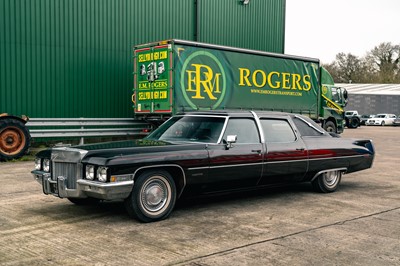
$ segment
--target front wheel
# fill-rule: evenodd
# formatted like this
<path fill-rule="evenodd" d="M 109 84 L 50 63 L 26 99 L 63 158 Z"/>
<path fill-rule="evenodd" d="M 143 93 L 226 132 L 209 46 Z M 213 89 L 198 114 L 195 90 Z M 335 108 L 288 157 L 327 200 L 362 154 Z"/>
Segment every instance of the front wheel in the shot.
<path fill-rule="evenodd" d="M 324 129 L 328 132 L 336 133 L 337 129 L 335 124 L 331 121 L 327 121 L 324 126 Z"/>
<path fill-rule="evenodd" d="M 381 124 L 381 126 L 385 126 L 385 121 L 382 121 Z"/>
<path fill-rule="evenodd" d="M 161 170 L 155 171 L 148 171 L 141 174 L 135 181 L 133 189 L 129 197 L 125 201 L 125 206 L 129 215 L 143 222 L 152 222 L 162 220 L 168 217 L 173 210 L 176 200 L 176 188 L 174 180 L 168 172 Z"/>
<path fill-rule="evenodd" d="M 337 189 L 340 183 L 342 175 L 342 171 L 331 171 L 322 174 L 312 181 L 312 184 L 315 190 L 318 192 L 328 193 L 333 192 Z"/>

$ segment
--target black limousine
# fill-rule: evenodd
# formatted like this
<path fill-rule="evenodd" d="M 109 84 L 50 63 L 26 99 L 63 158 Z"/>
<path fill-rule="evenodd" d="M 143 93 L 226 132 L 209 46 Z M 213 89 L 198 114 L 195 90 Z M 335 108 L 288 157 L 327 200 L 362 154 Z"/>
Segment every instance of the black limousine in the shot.
<path fill-rule="evenodd" d="M 360 139 L 346 139 L 331 135 L 310 119 L 300 115 L 275 112 L 249 111 L 208 111 L 185 113 L 172 117 L 144 139 L 103 143 L 70 147 L 57 147 L 39 152 L 35 160 L 35 168 L 32 172 L 33 176 L 42 186 L 44 193 L 67 199 L 77 204 L 101 200 L 124 200 L 128 213 L 142 222 L 151 222 L 167 218 L 173 209 L 177 199 L 185 196 L 232 191 L 298 182 L 310 182 L 318 192 L 332 192 L 337 189 L 343 175 L 372 167 L 374 157 L 374 146 L 370 140 Z"/>

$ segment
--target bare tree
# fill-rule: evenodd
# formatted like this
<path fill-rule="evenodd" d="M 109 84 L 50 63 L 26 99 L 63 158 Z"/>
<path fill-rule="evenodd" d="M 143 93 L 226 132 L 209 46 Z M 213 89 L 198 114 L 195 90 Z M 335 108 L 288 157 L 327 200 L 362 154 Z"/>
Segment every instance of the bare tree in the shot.
<path fill-rule="evenodd" d="M 364 61 L 356 56 L 349 53 L 348 54 L 342 53 L 336 54 L 336 60 L 332 63 L 324 66 L 331 74 L 335 82 L 345 83 L 349 83 L 354 82 L 356 83 L 365 82 L 363 78 L 369 75 L 364 76 L 365 70 L 366 69 Z"/>
<path fill-rule="evenodd" d="M 358 72 L 361 67 L 361 63 L 357 56 L 355 56 L 349 53 L 348 54 L 340 53 L 336 55 L 336 62 L 340 70 L 339 74 L 340 74 L 339 78 L 344 82 L 359 82 L 358 79 L 359 74 Z"/>
<path fill-rule="evenodd" d="M 336 60 L 330 64 L 324 65 L 324 66 L 331 74 L 335 82 L 348 83 L 348 82 L 359 83 L 400 83 L 400 45 L 393 45 L 389 42 L 384 42 L 370 50 L 365 57 L 361 58 L 351 54 L 340 53 L 336 55 Z"/>
<path fill-rule="evenodd" d="M 376 82 L 381 83 L 395 83 L 400 82 L 400 45 L 393 45 L 389 42 L 384 42 L 377 46 L 369 52 L 368 52 L 366 57 L 366 61 L 369 66 L 371 70 L 376 76 Z"/>

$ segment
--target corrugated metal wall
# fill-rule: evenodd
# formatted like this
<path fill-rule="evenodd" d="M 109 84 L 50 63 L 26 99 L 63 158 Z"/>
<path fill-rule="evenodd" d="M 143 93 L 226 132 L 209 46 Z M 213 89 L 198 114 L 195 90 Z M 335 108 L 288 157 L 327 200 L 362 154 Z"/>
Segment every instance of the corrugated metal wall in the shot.
<path fill-rule="evenodd" d="M 284 0 L 250 0 L 250 5 L 244 6 L 237 0 L 52 0 L 0 0 L 0 112 L 12 113 L 16 115 L 25 114 L 31 117 L 132 117 L 131 103 L 132 75 L 132 45 L 169 38 L 193 40 L 258 49 L 275 52 L 283 52 L 284 20 Z"/>
<path fill-rule="evenodd" d="M 357 110 L 361 114 L 370 114 L 387 113 L 391 113 L 396 115 L 400 114 L 400 95 L 391 95 L 355 94 L 349 93 L 349 102 L 347 106 L 346 105 L 346 110 Z"/>
<path fill-rule="evenodd" d="M 198 34 L 198 39 L 203 42 L 211 43 L 272 52 L 284 53 L 285 4 L 285 1 L 279 0 L 250 0 L 247 5 L 243 5 L 240 0 L 198 0 L 199 9 Z"/>

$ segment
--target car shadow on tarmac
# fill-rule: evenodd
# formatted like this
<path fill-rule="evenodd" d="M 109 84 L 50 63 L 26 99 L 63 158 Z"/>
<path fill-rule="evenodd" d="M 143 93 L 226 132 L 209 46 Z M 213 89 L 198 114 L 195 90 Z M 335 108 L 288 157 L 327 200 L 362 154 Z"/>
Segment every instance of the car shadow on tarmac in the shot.
<path fill-rule="evenodd" d="M 289 202 L 294 202 L 309 197 L 315 197 L 322 194 L 314 191 L 310 183 L 301 183 L 289 185 L 257 189 L 242 191 L 221 193 L 192 197 L 187 197 L 177 200 L 174 212 L 179 212 L 181 216 L 186 216 L 185 213 L 189 215 L 194 214 L 209 209 L 217 209 L 221 208 L 225 209 L 234 208 L 239 205 L 243 208 L 262 202 L 276 201 Z M 30 212 L 34 212 L 36 215 L 47 216 L 48 219 L 62 220 L 69 219 L 76 219 L 83 220 L 109 216 L 122 221 L 133 220 L 128 215 L 124 206 L 123 201 L 102 201 L 95 203 L 84 205 L 76 205 L 65 199 L 51 198 L 42 199 L 47 203 L 30 209 Z M 360 184 L 356 182 L 342 182 L 337 193 L 343 192 L 347 193 L 357 189 Z"/>

